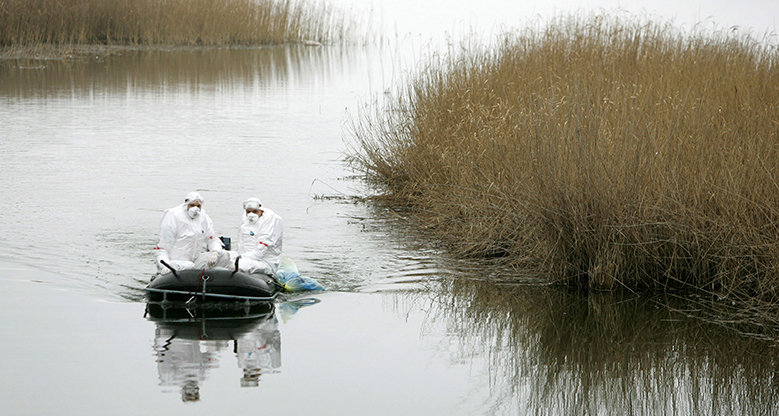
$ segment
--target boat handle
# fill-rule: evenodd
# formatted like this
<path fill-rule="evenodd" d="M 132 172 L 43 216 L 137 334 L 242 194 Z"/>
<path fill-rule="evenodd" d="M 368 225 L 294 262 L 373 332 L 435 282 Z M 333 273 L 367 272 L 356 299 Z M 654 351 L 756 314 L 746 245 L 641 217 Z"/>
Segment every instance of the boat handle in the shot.
<path fill-rule="evenodd" d="M 161 265 L 162 264 L 170 270 L 174 275 L 174 276 L 178 277 L 176 270 L 177 269 L 175 269 L 165 261 L 164 260 L 160 260 Z"/>
<path fill-rule="evenodd" d="M 239 261 L 241 257 L 240 254 L 238 257 L 237 255 L 234 266 L 234 270 L 231 275 L 232 277 L 239 269 Z"/>

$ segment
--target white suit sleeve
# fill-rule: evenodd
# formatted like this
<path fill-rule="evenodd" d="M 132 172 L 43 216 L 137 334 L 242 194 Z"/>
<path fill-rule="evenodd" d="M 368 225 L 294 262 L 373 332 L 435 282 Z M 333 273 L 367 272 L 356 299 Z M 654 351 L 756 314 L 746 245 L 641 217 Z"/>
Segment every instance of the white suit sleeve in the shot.
<path fill-rule="evenodd" d="M 159 242 L 155 248 L 155 255 L 157 268 L 161 271 L 167 269 L 161 264 L 161 260 L 170 263 L 170 260 L 168 250 L 173 247 L 176 236 L 176 224 L 173 213 L 166 209 L 160 224 L 160 238 Z"/>
<path fill-rule="evenodd" d="M 270 247 L 277 246 L 282 237 L 283 233 L 283 222 L 281 218 L 277 216 L 274 221 L 270 236 L 268 239 L 268 246 Z"/>
<path fill-rule="evenodd" d="M 269 248 L 277 246 L 283 235 L 283 223 L 280 217 L 276 216 L 267 226 L 262 229 L 259 238 L 259 242 L 256 248 L 256 257 L 261 259 Z"/>
<path fill-rule="evenodd" d="M 205 231 L 206 235 L 208 251 L 222 251 L 223 247 L 221 242 L 214 232 L 213 223 L 209 216 L 206 219 L 206 227 Z"/>

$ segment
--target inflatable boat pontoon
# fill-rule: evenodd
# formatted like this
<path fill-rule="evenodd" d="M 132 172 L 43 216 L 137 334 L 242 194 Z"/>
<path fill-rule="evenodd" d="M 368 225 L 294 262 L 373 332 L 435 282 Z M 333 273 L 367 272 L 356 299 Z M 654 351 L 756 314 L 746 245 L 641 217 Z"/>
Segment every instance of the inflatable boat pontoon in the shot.
<path fill-rule="evenodd" d="M 236 260 L 236 268 L 232 270 L 223 268 L 176 270 L 170 268 L 171 272 L 156 277 L 145 288 L 148 300 L 152 302 L 163 302 L 168 301 L 175 302 L 212 301 L 273 301 L 283 286 L 274 278 L 266 274 L 248 273 L 238 270 Z"/>
<path fill-rule="evenodd" d="M 271 302 L 252 302 L 248 305 L 242 302 L 236 303 L 212 302 L 183 305 L 174 303 L 149 302 L 146 307 L 145 318 L 156 323 L 159 328 L 164 328 L 174 331 L 183 338 L 203 338 L 204 329 L 209 329 L 208 333 L 211 338 L 223 333 L 236 334 L 247 332 L 245 328 L 253 328 L 260 322 L 273 319 L 275 315 L 275 305 Z"/>

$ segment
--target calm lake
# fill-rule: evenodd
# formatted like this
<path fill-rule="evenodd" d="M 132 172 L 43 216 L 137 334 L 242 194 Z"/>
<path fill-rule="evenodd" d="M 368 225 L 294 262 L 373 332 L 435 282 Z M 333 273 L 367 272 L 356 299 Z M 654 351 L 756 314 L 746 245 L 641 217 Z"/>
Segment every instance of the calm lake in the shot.
<path fill-rule="evenodd" d="M 470 30 L 488 36 L 521 20 L 583 6 L 579 1 L 545 7 L 490 0 L 478 7 L 466 2 L 336 2 L 374 19 L 387 37 L 376 45 L 128 52 L 73 61 L 0 61 L 0 247 L 0 415 L 203 414 L 251 413 L 344 415 L 606 414 L 779 414 L 779 365 L 776 346 L 690 316 L 710 307 L 707 300 L 613 293 L 584 295 L 533 284 L 488 283 L 484 278 L 502 273 L 449 259 L 402 221 L 402 213 L 356 200 L 370 191 L 342 162 L 348 151 L 349 122 L 364 104 L 388 97 L 425 55 L 450 49 L 450 40 Z M 178 325 L 148 315 L 142 289 L 154 272 L 153 251 L 163 210 L 179 204 L 191 190 L 199 190 L 218 233 L 236 236 L 243 200 L 254 195 L 285 219 L 284 249 L 305 276 L 316 278 L 328 291 L 288 296 L 266 310 L 248 311 L 240 319 L 195 321 Z M 704 3 L 667 4 L 663 12 L 684 24 L 709 18 L 725 24 L 773 29 L 778 7 L 771 2 L 743 2 L 733 10 Z M 663 6 L 656 2 L 602 2 L 591 7 L 623 6 L 632 11 Z"/>

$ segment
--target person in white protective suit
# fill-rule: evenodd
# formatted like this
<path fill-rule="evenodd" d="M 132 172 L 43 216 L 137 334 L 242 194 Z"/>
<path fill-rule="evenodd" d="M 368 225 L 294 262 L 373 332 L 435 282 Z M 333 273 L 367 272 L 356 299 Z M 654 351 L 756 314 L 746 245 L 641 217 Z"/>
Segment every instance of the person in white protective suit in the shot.
<path fill-rule="evenodd" d="M 258 198 L 250 198 L 243 203 L 244 211 L 238 237 L 238 253 L 241 257 L 238 268 L 249 273 L 264 273 L 272 276 L 278 269 L 282 250 L 283 224 L 282 218 L 271 210 L 263 206 Z"/>
<path fill-rule="evenodd" d="M 230 345 L 227 340 L 201 340 L 178 337 L 175 330 L 158 326 L 155 333 L 154 346 L 160 385 L 167 388 L 174 387 L 180 388 L 182 401 L 187 402 L 200 400 L 200 392 L 199 385 L 208 378 L 209 373 L 220 366 L 219 358 L 222 352 Z"/>
<path fill-rule="evenodd" d="M 190 192 L 186 197 L 183 204 L 166 210 L 162 217 L 160 225 L 160 239 L 155 249 L 156 265 L 159 273 L 165 273 L 169 270 L 162 262 L 166 263 L 177 270 L 212 267 L 228 267 L 230 262 L 229 256 L 224 250 L 221 242 L 214 232 L 212 220 L 202 208 L 203 198 L 198 192 Z"/>
<path fill-rule="evenodd" d="M 274 315 L 272 318 L 264 321 L 252 330 L 236 339 L 234 349 L 238 366 L 243 372 L 240 382 L 241 387 L 258 387 L 260 376 L 265 373 L 277 372 L 281 365 L 281 342 L 277 319 Z"/>

